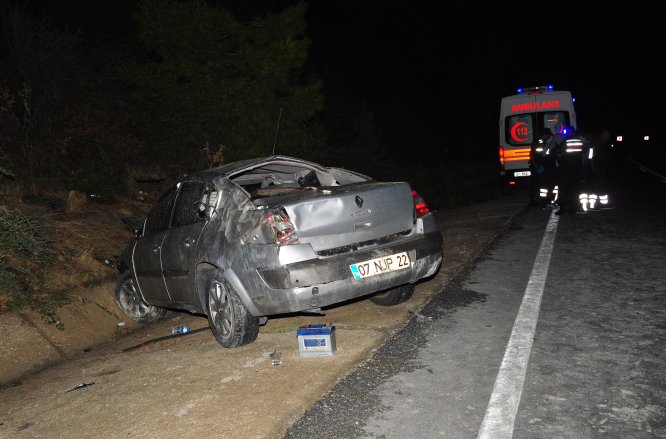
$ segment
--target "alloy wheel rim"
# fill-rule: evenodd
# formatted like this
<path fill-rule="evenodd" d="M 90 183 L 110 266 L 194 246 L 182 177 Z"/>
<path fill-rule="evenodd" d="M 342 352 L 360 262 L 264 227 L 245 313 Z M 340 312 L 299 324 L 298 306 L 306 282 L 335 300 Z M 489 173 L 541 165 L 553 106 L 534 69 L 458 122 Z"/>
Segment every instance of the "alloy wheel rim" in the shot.
<path fill-rule="evenodd" d="M 222 337 L 228 337 L 231 332 L 232 324 L 232 318 L 231 305 L 228 293 L 225 287 L 220 282 L 214 282 L 211 288 L 210 295 L 210 307 L 211 317 L 215 326 L 221 333 Z"/>
<path fill-rule="evenodd" d="M 124 309 L 128 311 L 129 314 L 135 317 L 142 317 L 146 315 L 149 310 L 149 308 L 140 298 L 137 293 L 132 279 L 128 279 L 122 286 L 120 292 L 120 302 Z"/>

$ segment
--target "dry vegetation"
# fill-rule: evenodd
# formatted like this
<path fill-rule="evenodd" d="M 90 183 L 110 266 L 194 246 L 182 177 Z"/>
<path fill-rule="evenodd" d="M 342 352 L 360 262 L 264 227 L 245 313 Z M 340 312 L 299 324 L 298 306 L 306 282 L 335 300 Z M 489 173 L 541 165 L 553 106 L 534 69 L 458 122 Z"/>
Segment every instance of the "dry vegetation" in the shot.
<path fill-rule="evenodd" d="M 58 325 L 57 308 L 75 296 L 85 298 L 85 291 L 94 285 L 116 279 L 118 271 L 104 263 L 105 259 L 111 260 L 118 256 L 132 235 L 122 222 L 123 217 L 145 215 L 161 188 L 152 188 L 137 189 L 136 193 L 142 195 L 134 198 L 120 198 L 112 203 L 99 203 L 84 194 L 72 191 L 68 192 L 44 194 L 28 203 L 17 197 L 3 196 L 0 206 L 5 214 L 13 215 L 10 219 L 25 219 L 25 225 L 19 222 L 25 233 L 17 239 L 5 234 L 0 239 L 2 254 L 0 258 L 0 269 L 4 274 L 0 282 L 0 313 L 29 307 L 39 312 L 46 321 Z M 34 250 L 25 251 L 14 241 L 27 240 L 42 253 L 36 255 Z"/>

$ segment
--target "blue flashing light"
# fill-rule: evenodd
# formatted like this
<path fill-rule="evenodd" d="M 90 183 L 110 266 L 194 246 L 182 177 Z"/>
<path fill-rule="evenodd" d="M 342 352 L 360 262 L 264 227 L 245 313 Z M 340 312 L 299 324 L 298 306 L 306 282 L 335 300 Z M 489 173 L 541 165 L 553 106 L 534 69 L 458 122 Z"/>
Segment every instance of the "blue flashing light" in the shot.
<path fill-rule="evenodd" d="M 576 102 L 576 98 L 574 96 L 572 99 L 573 102 Z"/>
<path fill-rule="evenodd" d="M 518 88 L 517 91 L 518 94 L 522 94 L 524 90 L 522 89 L 524 88 Z"/>
<path fill-rule="evenodd" d="M 563 130 L 563 134 L 566 135 L 568 131 L 566 128 L 564 129 Z"/>
<path fill-rule="evenodd" d="M 548 85 L 547 88 L 547 90 L 553 90 L 554 88 L 554 86 L 552 85 Z"/>

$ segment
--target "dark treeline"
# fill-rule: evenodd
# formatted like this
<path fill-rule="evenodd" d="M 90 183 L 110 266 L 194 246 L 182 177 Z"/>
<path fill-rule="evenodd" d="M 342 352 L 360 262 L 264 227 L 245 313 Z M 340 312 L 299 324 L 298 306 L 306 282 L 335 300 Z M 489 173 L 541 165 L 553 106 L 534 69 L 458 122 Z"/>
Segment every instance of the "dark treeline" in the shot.
<path fill-rule="evenodd" d="M 103 28 L 112 38 L 91 37 L 90 23 L 77 29 L 81 22 L 68 23 L 48 8 L 20 6 L 12 2 L 2 2 L 0 53 L 0 168 L 5 176 L 16 176 L 24 191 L 67 189 L 110 194 L 124 190 L 128 178 L 158 173 L 166 175 L 179 174 L 238 159 L 281 153 L 341 165 L 352 165 L 339 159 L 354 151 L 356 162 L 377 164 L 379 156 L 373 116 L 364 103 L 332 99 L 325 112 L 323 83 L 308 62 L 310 41 L 306 33 L 306 5 L 301 2 L 277 11 L 274 7 L 253 16 L 247 7 L 238 9 L 243 19 L 218 4 L 195 1 L 138 1 L 125 9 L 132 25 L 124 24 L 122 35 Z"/>

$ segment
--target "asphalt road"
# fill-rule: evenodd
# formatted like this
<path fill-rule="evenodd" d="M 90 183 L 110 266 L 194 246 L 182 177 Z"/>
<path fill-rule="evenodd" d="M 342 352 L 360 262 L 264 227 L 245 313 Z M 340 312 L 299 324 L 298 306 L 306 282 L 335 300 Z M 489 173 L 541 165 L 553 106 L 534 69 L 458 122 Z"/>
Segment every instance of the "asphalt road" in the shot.
<path fill-rule="evenodd" d="M 564 215 L 551 219 L 551 212 L 535 208 L 529 210 L 424 307 L 418 316 L 380 348 L 374 356 L 337 384 L 331 393 L 319 402 L 291 427 L 284 438 L 499 438 L 666 438 L 666 232 L 665 183 L 652 173 L 623 169 L 609 190 L 616 209 L 581 215 Z M 507 349 L 515 320 L 536 271 L 545 276 L 539 307 L 534 315 L 534 333 L 522 334 L 531 346 Z M 545 274 L 535 263 L 549 219 L 557 222 Z M 527 362 L 519 384 L 498 376 L 502 364 L 516 365 L 515 356 L 524 355 Z M 501 421 L 487 432 L 479 431 L 486 418 L 495 414 Z M 490 404 L 498 391 L 499 405 Z M 511 403 L 516 413 L 508 414 Z"/>

